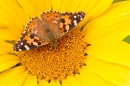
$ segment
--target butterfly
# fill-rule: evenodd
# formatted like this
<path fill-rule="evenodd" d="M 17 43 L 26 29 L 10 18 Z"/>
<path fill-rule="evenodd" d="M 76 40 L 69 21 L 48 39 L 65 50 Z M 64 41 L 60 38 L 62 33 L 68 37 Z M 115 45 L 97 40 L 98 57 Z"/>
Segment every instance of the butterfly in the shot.
<path fill-rule="evenodd" d="M 31 19 L 29 23 L 27 23 L 27 25 L 24 29 L 23 34 L 22 32 L 21 36 L 18 41 L 14 44 L 13 49 L 15 51 L 21 51 L 28 50 L 50 43 L 53 48 L 56 48 L 57 46 L 57 38 L 59 38 L 66 34 L 69 31 L 73 28 L 85 17 L 85 13 L 83 12 L 74 12 L 76 13 L 69 12 L 61 13 L 57 11 L 47 11 L 49 12 L 44 12 L 41 14 L 41 18 L 40 20 L 37 16 Z"/>

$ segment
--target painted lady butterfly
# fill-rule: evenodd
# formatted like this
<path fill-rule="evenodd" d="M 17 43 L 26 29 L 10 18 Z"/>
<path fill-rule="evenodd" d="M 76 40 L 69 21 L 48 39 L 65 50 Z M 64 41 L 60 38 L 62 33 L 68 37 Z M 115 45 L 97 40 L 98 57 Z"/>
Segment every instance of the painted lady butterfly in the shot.
<path fill-rule="evenodd" d="M 61 13 L 54 11 L 51 11 L 47 12 L 43 12 L 41 15 L 41 21 L 37 16 L 31 19 L 29 23 L 27 23 L 27 25 L 19 40 L 15 43 L 13 48 L 15 52 L 16 51 L 20 51 L 29 50 L 40 46 L 45 45 L 49 43 L 53 46 L 51 47 L 57 47 L 57 38 L 59 38 L 65 34 L 74 27 L 85 17 L 85 13 L 83 12 L 72 13 L 64 12 L 66 13 Z"/>

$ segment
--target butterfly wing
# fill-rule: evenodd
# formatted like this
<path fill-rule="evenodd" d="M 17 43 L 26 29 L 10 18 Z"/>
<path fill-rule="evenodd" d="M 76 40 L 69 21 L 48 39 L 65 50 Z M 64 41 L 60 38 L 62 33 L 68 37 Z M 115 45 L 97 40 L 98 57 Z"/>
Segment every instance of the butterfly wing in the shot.
<path fill-rule="evenodd" d="M 85 13 L 83 12 L 71 13 L 65 12 L 67 13 L 61 13 L 54 11 L 51 11 L 47 12 L 43 12 L 41 15 L 42 22 L 38 17 L 32 18 L 32 19 L 28 24 L 27 22 L 27 26 L 24 31 L 19 40 L 20 41 L 17 41 L 14 45 L 13 49 L 16 51 L 20 51 L 29 50 L 37 47 L 43 45 L 50 43 L 51 43 L 53 47 L 56 45 L 57 45 L 57 43 L 56 39 L 64 35 L 65 34 L 74 27 L 85 17 Z"/>
<path fill-rule="evenodd" d="M 85 13 L 83 12 L 77 12 L 73 13 L 69 12 L 71 13 L 66 12 L 64 13 L 62 13 L 60 19 L 60 28 L 59 28 L 62 32 L 62 34 L 58 36 L 58 38 L 62 36 L 68 32 L 70 30 L 76 26 L 77 26 L 78 23 L 85 17 Z"/>
<path fill-rule="evenodd" d="M 44 28 L 48 29 L 48 31 L 49 29 L 51 33 L 52 31 L 53 36 L 54 36 L 62 31 L 60 30 L 59 29 L 60 16 L 61 14 L 57 11 L 47 11 L 49 12 L 44 12 L 41 14 L 41 18 L 43 23 Z M 45 24 L 44 25 L 44 23 L 45 23 Z"/>
<path fill-rule="evenodd" d="M 32 20 L 28 23 L 27 24 L 26 28 L 25 28 L 23 33 L 20 38 L 19 41 L 17 41 L 14 45 L 13 49 L 16 51 L 20 51 L 29 50 L 37 47 L 43 45 L 47 44 L 49 39 L 46 39 L 49 37 L 46 37 L 46 35 L 45 31 L 41 31 L 44 30 L 40 28 L 42 28 L 42 24 L 40 20 L 40 19 L 37 18 L 39 17 L 34 17 L 36 18 L 32 18 Z"/>
<path fill-rule="evenodd" d="M 54 36 L 54 37 L 58 38 L 64 35 L 65 34 L 74 27 L 85 17 L 85 13 L 83 12 L 77 12 L 73 13 L 69 12 L 71 13 L 65 12 L 66 13 L 61 13 L 54 11 L 50 11 L 48 12 L 43 12 L 41 15 L 42 21 L 44 21 L 48 22 L 49 25 L 48 26 L 49 30 L 51 31 Z"/>
<path fill-rule="evenodd" d="M 57 39 L 57 34 L 61 34 L 61 30 L 59 28 L 60 17 L 60 13 L 56 11 L 50 11 L 46 12 L 43 12 L 41 15 L 41 16 L 43 27 L 45 30 L 46 34 L 47 34 L 49 39 L 49 43 L 50 43 L 52 48 L 56 48 L 58 46 Z"/>

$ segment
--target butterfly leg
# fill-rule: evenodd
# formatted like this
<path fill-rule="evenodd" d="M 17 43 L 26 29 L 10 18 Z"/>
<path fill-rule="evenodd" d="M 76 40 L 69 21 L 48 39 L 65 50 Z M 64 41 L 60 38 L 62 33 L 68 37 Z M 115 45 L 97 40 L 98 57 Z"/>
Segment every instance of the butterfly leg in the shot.
<path fill-rule="evenodd" d="M 56 39 L 54 41 L 53 39 L 50 43 L 51 45 L 51 49 L 56 49 L 58 47 L 58 43 Z"/>

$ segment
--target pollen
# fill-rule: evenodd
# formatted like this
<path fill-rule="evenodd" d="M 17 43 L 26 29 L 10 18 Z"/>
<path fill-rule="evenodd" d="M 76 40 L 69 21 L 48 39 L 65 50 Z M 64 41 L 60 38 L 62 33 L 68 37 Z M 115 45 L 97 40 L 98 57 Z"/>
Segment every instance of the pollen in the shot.
<path fill-rule="evenodd" d="M 76 74 L 80 74 L 80 70 L 81 70 L 83 66 L 86 66 L 85 61 L 86 59 L 85 54 L 86 56 L 85 50 L 87 46 L 87 44 L 84 39 L 84 35 L 80 29 L 81 28 L 73 28 L 72 30 L 63 36 L 61 38 L 57 39 L 58 43 L 58 47 L 54 49 L 51 48 L 49 44 L 33 49 L 32 50 L 24 51 L 17 53 L 17 55 L 21 60 L 21 64 L 26 67 L 29 72 L 29 74 L 36 75 L 38 80 L 38 81 L 43 79 L 48 81 L 48 82 L 52 80 L 59 80 L 57 81 L 61 82 L 69 76 L 74 76 Z"/>

